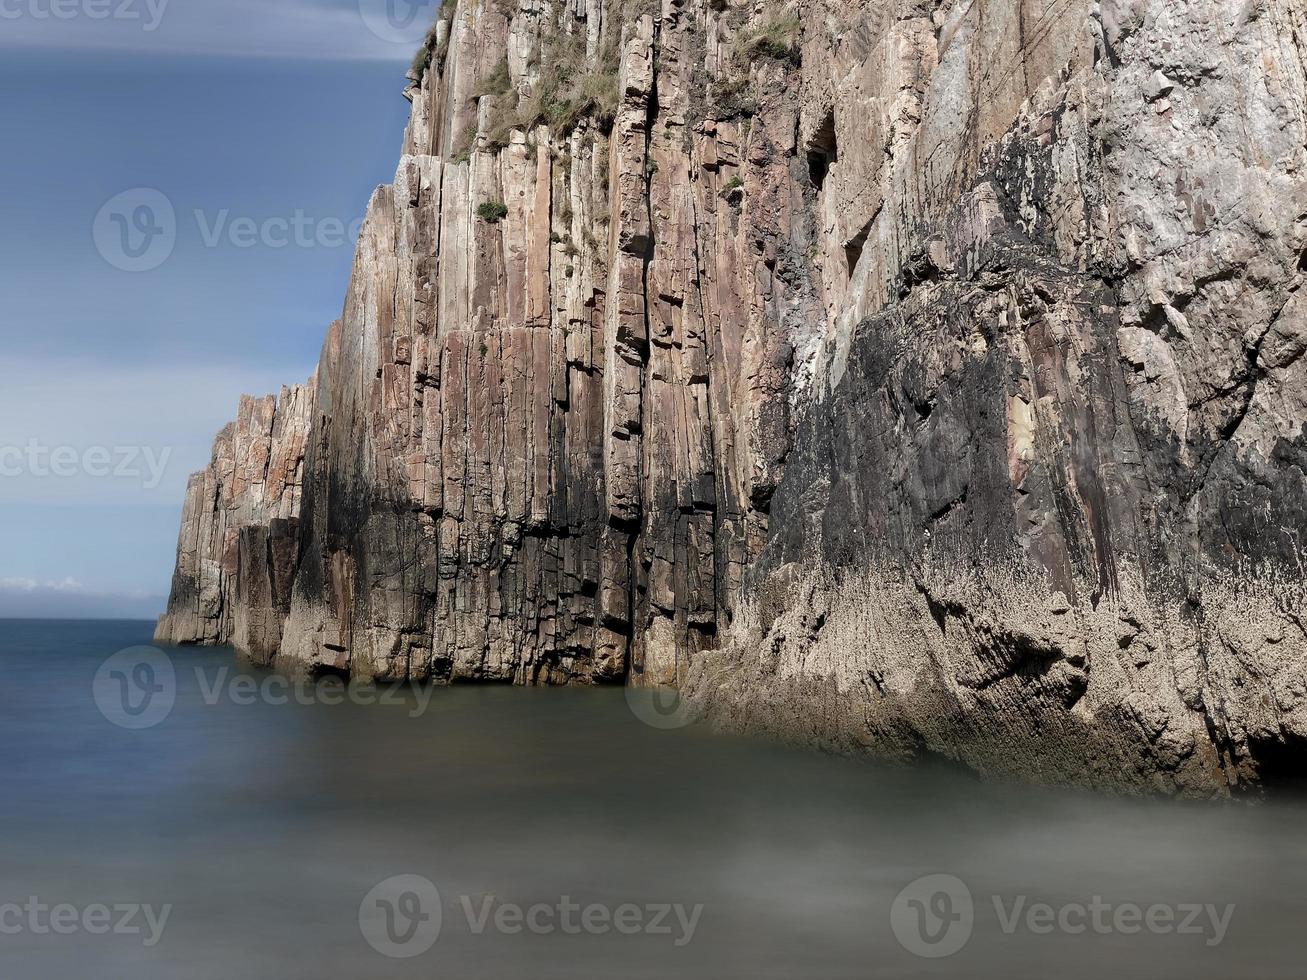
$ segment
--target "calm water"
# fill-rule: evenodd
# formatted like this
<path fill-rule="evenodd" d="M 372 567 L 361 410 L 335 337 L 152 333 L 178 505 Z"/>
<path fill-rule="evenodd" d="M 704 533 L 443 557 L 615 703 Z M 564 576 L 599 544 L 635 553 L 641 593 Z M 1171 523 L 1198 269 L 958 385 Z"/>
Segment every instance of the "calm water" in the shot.
<path fill-rule="evenodd" d="M 1307 807 L 1288 802 L 1249 807 L 1123 801 L 989 785 L 946 771 L 896 771 L 683 728 L 663 731 L 640 723 L 620 692 L 467 687 L 404 694 L 395 704 L 323 703 L 311 690 L 281 706 L 257 697 L 219 685 L 241 669 L 222 651 L 172 651 L 177 689 L 169 714 L 153 727 L 130 731 L 107 720 L 96 672 L 110 653 L 149 641 L 150 624 L 0 622 L 0 741 L 4 751 L 0 827 L 0 977 L 6 978 L 559 978 L 1130 977 L 1238 980 L 1302 976 L 1307 926 Z M 137 905 L 146 906 L 118 930 L 102 925 L 96 905 L 116 921 Z M 59 934 L 34 902 L 66 908 Z M 125 672 L 114 682 L 163 684 L 162 677 Z"/>

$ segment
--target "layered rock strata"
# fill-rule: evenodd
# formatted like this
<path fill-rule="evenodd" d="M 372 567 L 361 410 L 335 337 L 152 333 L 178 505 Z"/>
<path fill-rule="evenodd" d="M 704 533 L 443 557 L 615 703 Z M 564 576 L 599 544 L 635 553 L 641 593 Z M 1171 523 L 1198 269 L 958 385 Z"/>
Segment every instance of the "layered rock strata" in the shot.
<path fill-rule="evenodd" d="M 698 709 L 722 723 L 894 756 L 940 753 L 987 772 L 1132 790 L 1211 794 L 1307 772 L 1307 654 L 1302 565 L 1307 518 L 1307 178 L 1307 12 L 1293 0 L 808 0 L 750 5 L 728 0 L 462 0 L 448 4 L 411 76 L 412 116 L 395 182 L 373 195 L 341 320 L 330 330 L 315 381 L 276 400 L 247 401 L 189 491 L 164 642 L 233 643 L 261 659 L 370 677 L 680 685 Z"/>

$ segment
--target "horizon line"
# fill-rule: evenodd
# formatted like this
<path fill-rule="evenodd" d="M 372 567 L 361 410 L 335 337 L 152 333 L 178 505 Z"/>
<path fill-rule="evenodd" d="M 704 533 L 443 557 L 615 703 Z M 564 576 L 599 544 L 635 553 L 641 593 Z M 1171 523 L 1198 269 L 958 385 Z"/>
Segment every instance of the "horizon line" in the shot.
<path fill-rule="evenodd" d="M 135 58 L 143 55 L 159 58 L 208 58 L 216 60 L 278 60 L 321 63 L 390 64 L 402 67 L 411 61 L 412 54 L 389 57 L 365 52 L 343 53 L 300 51 L 255 51 L 207 48 L 200 46 L 173 47 L 162 50 L 156 47 L 110 46 L 95 44 L 80 44 L 28 42 L 3 39 L 0 43 L 0 52 L 63 53 L 70 55 L 102 54 L 109 56 L 126 56 Z M 412 48 L 415 53 L 420 44 Z"/>

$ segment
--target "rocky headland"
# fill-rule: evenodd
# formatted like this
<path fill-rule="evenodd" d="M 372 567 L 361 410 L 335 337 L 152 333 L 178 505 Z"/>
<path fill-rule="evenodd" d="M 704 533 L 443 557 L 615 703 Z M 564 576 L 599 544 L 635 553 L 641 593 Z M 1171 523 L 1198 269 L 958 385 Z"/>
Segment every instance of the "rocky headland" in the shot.
<path fill-rule="evenodd" d="M 449 0 L 410 72 L 412 114 L 395 180 L 372 196 L 341 318 L 330 327 L 315 378 L 276 397 L 246 400 L 188 489 L 170 605 L 157 630 L 161 643 L 231 644 L 261 662 L 382 679 L 674 685 L 714 723 L 899 759 L 938 753 L 988 774 L 1136 792 L 1218 796 L 1307 774 L 1307 434 L 1307 7 L 1290 0 Z"/>

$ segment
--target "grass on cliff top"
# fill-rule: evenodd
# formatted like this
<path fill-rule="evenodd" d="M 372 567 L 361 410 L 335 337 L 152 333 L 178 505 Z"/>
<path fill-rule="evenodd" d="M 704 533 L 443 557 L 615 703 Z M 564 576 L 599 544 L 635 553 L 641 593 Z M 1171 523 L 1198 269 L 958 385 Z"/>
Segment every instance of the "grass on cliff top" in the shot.
<path fill-rule="evenodd" d="M 741 36 L 736 43 L 736 55 L 749 62 L 762 58 L 769 58 L 781 61 L 797 62 L 799 58 L 799 41 L 802 30 L 802 23 L 796 15 L 778 15 L 770 18 Z"/>
<path fill-rule="evenodd" d="M 434 23 L 422 45 L 414 55 L 411 65 L 411 70 L 417 77 L 420 82 L 432 60 L 437 41 L 436 38 L 437 26 Z"/>
<path fill-rule="evenodd" d="M 731 64 L 728 70 L 712 77 L 702 66 L 696 66 L 694 78 L 697 118 L 711 117 L 718 119 L 752 119 L 760 110 L 760 96 L 752 66 L 761 61 L 774 61 L 796 68 L 801 62 L 800 44 L 803 31 L 801 19 L 792 14 L 776 13 L 753 26 L 747 26 L 748 14 L 743 8 L 724 4 L 713 8 L 727 12 L 727 23 L 740 31 L 731 49 Z"/>
<path fill-rule="evenodd" d="M 443 66 L 449 34 L 446 34 L 446 45 L 439 44 L 438 39 L 439 27 L 442 22 L 448 23 L 452 20 L 458 5 L 458 0 L 445 0 L 440 9 L 436 19 L 428 30 L 422 45 L 415 54 L 411 63 L 411 70 L 420 84 L 430 66 L 434 61 L 438 72 L 443 70 Z"/>
<path fill-rule="evenodd" d="M 473 98 L 494 98 L 483 137 L 485 149 L 494 152 L 507 146 L 513 130 L 529 131 L 544 124 L 557 136 L 565 136 L 587 119 L 606 132 L 612 128 L 621 99 L 619 83 L 622 27 L 646 15 L 658 15 L 658 0 L 606 0 L 604 21 L 605 27 L 601 48 L 593 60 L 587 58 L 585 34 L 579 30 L 569 32 L 554 24 L 542 39 L 534 59 L 539 81 L 530 95 L 522 98 L 514 89 L 506 59 L 473 89 Z M 415 59 L 415 66 L 431 64 L 443 70 L 443 53 L 434 50 L 436 32 L 434 26 L 427 43 Z M 465 162 L 474 150 L 475 139 L 471 137 L 454 153 L 453 162 Z M 495 0 L 510 21 L 514 0 Z M 440 18 L 452 17 L 457 0 L 446 0 Z"/>
<path fill-rule="evenodd" d="M 592 67 L 586 64 L 585 37 L 579 33 L 568 34 L 560 31 L 547 38 L 542 44 L 539 60 L 539 82 L 534 92 L 526 98 L 518 98 L 510 91 L 501 92 L 491 115 L 486 138 L 488 149 L 500 149 L 508 144 L 509 134 L 516 129 L 528 131 L 540 125 L 546 125 L 557 135 L 565 135 L 587 118 L 606 130 L 612 127 L 620 100 L 619 83 L 620 52 L 616 38 L 609 38 Z"/>

